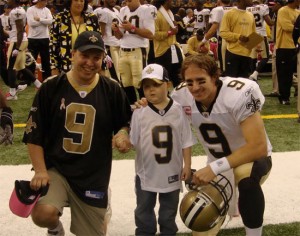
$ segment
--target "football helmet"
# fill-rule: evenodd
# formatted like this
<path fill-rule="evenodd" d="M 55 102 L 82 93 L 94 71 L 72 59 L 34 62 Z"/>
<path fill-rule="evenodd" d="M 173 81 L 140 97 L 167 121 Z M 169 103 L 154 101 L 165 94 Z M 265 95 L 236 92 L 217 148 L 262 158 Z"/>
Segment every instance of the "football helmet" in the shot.
<path fill-rule="evenodd" d="M 180 206 L 180 215 L 182 220 L 186 226 L 190 229 L 194 231 L 202 232 L 207 231 L 211 229 L 217 224 L 221 221 L 224 221 L 229 208 L 229 202 L 232 197 L 233 191 L 232 186 L 229 181 L 226 177 L 222 175 L 218 175 L 215 180 L 211 181 L 208 185 L 194 187 L 185 195 L 181 201 Z"/>

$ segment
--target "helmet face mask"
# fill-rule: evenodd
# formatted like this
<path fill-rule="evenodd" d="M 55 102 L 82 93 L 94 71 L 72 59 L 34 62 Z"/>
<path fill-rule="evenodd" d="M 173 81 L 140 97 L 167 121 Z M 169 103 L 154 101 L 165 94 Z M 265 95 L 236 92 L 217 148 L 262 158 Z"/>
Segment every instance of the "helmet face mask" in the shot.
<path fill-rule="evenodd" d="M 217 224 L 221 221 L 224 221 L 229 208 L 229 202 L 232 196 L 233 191 L 232 187 L 230 183 L 226 177 L 222 175 L 218 175 L 216 179 L 212 181 L 207 185 L 199 187 L 200 186 L 194 187 L 189 186 L 189 188 L 194 190 L 189 191 L 183 198 L 180 204 L 180 214 L 181 218 L 186 226 L 191 229 L 195 231 L 202 232 L 207 231 L 211 229 Z"/>

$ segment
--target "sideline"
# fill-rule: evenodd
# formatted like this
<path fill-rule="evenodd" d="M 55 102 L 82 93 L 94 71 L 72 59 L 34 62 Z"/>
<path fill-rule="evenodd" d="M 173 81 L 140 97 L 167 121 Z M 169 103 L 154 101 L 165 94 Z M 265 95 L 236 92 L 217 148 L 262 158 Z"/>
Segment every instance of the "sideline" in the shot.
<path fill-rule="evenodd" d="M 265 119 L 285 119 L 298 118 L 298 115 L 296 114 L 281 114 L 277 115 L 263 115 L 262 118 Z M 14 124 L 14 127 L 17 128 L 23 128 L 27 125 L 25 124 Z"/>

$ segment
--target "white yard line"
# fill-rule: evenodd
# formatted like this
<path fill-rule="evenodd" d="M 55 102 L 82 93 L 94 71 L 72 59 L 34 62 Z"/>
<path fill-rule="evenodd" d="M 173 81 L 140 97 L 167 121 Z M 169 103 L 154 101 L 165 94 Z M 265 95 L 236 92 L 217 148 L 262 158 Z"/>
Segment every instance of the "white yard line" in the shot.
<path fill-rule="evenodd" d="M 272 172 L 269 177 L 262 187 L 265 193 L 266 205 L 264 224 L 273 224 L 300 221 L 300 173 L 299 169 L 300 165 L 300 151 L 295 152 L 277 153 L 272 154 L 273 164 Z M 113 161 L 113 166 L 111 179 L 112 199 L 112 218 L 109 227 L 109 236 L 122 236 L 133 235 L 135 227 L 133 214 L 135 206 L 134 179 L 134 160 L 123 160 L 121 161 Z M 30 218 L 25 219 L 17 217 L 11 213 L 8 206 L 8 202 L 14 183 L 14 179 L 25 179 L 30 180 L 33 174 L 30 170 L 31 165 L 22 165 L 18 166 L 0 166 L 0 222 L 0 236 L 15 235 L 21 236 L 38 235 L 46 235 L 46 230 L 35 226 L 32 222 Z M 66 232 L 66 236 L 73 235 L 69 232 L 70 222 L 70 214 L 69 209 L 65 209 L 62 219 Z M 193 168 L 199 168 L 205 164 L 206 157 L 193 157 Z M 226 228 L 241 227 L 242 223 L 240 217 L 231 220 L 226 226 Z M 178 214 L 177 219 L 179 232 L 189 232 L 180 219 Z"/>

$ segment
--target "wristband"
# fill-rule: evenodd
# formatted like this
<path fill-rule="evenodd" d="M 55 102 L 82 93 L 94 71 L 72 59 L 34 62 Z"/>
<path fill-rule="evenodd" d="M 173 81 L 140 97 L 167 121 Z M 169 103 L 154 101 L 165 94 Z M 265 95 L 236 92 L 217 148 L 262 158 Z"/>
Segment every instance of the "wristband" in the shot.
<path fill-rule="evenodd" d="M 217 160 L 210 163 L 209 164 L 214 174 L 217 175 L 221 173 L 231 169 L 231 168 L 227 159 L 227 157 L 223 157 L 223 158 Z"/>
<path fill-rule="evenodd" d="M 204 38 L 202 40 L 203 43 L 207 43 L 205 42 L 209 41 L 205 39 L 205 35 Z"/>
<path fill-rule="evenodd" d="M 121 129 L 117 132 L 120 133 L 122 133 L 128 135 L 129 135 L 127 130 L 123 129 Z"/>

